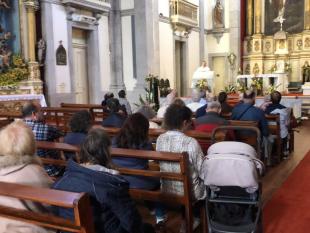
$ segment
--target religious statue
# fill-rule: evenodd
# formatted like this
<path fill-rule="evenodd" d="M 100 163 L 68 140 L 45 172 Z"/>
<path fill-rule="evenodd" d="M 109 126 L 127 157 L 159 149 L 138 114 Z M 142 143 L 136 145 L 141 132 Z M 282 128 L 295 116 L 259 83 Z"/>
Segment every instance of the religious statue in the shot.
<path fill-rule="evenodd" d="M 302 68 L 303 84 L 307 82 L 310 82 L 310 66 L 307 60 L 304 65 L 303 64 Z"/>
<path fill-rule="evenodd" d="M 46 44 L 44 40 L 42 38 L 38 41 L 37 46 L 38 51 L 37 49 L 37 51 L 38 61 L 41 67 L 42 66 L 44 65 L 45 57 Z"/>
<path fill-rule="evenodd" d="M 216 4 L 213 11 L 213 20 L 214 28 L 224 28 L 224 9 L 222 5 L 220 0 L 217 0 L 216 3 Z"/>
<path fill-rule="evenodd" d="M 9 4 L 7 0 L 0 0 L 0 7 L 8 9 L 10 8 Z"/>

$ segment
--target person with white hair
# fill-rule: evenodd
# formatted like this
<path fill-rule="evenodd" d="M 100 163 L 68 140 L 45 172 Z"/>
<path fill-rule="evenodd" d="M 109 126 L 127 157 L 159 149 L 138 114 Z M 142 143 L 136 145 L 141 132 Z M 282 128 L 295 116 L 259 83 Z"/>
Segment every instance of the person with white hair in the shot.
<path fill-rule="evenodd" d="M 192 102 L 188 104 L 187 105 L 188 109 L 189 107 L 194 114 L 198 109 L 204 105 L 205 105 L 204 103 L 200 102 L 202 94 L 202 92 L 198 89 L 193 89 L 192 94 Z"/>
<path fill-rule="evenodd" d="M 167 109 L 174 101 L 176 97 L 177 93 L 178 92 L 174 89 L 167 95 L 166 100 L 163 104 L 158 110 L 157 114 L 157 118 L 164 118 L 165 113 Z"/>
<path fill-rule="evenodd" d="M 19 120 L 8 125 L 0 131 L 0 181 L 5 182 L 21 184 L 37 187 L 47 188 L 52 185 L 52 181 L 45 171 L 41 164 L 39 157 L 36 154 L 35 138 L 31 129 L 23 121 Z M 32 224 L 0 217 L 0 232 L 7 232 L 42 233 L 55 232 Z M 13 198 L 2 196 L 0 198 L 0 205 L 6 206 L 23 210 L 31 210 L 34 212 L 41 212 L 47 209 L 41 205 L 23 201 Z"/>

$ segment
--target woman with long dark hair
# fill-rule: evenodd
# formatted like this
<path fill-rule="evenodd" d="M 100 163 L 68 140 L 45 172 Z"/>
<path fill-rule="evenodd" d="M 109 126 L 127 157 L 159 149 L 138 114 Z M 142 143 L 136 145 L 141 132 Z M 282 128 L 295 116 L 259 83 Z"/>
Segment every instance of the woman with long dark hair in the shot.
<path fill-rule="evenodd" d="M 128 117 L 118 135 L 113 139 L 112 146 L 118 148 L 122 148 L 142 150 L 153 150 L 152 144 L 150 143 L 148 138 L 149 122 L 147 118 L 140 113 L 135 113 Z M 155 190 L 160 188 L 160 184 L 159 179 L 149 178 L 144 177 L 140 176 L 130 175 L 125 175 L 123 176 L 129 183 L 131 188 L 143 189 L 150 190 Z M 148 166 L 149 161 L 145 159 L 125 158 L 114 158 L 112 161 L 116 166 L 128 168 L 147 170 Z M 157 224 L 158 223 L 166 219 L 165 212 L 163 208 L 160 204 L 156 204 L 155 212 Z"/>

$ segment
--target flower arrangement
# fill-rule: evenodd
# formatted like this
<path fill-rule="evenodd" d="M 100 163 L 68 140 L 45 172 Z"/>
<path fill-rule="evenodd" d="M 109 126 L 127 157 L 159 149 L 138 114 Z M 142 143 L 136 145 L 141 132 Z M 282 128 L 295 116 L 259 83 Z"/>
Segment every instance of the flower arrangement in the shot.
<path fill-rule="evenodd" d="M 237 81 L 237 88 L 236 86 L 237 90 L 237 91 L 242 92 L 242 93 L 246 91 L 247 89 L 246 83 L 239 79 Z"/>
<path fill-rule="evenodd" d="M 274 86 L 276 85 L 270 85 L 267 90 L 266 90 L 264 94 L 267 95 L 269 95 L 273 92 L 277 90 L 277 88 L 282 84 L 277 84 L 279 85 Z"/>
<path fill-rule="evenodd" d="M 199 89 L 201 91 L 210 91 L 210 89 L 208 85 L 208 83 L 206 79 L 200 79 L 202 80 L 198 80 L 195 85 L 195 88 Z"/>
<path fill-rule="evenodd" d="M 253 89 L 257 91 L 257 95 L 261 95 L 263 90 L 263 80 L 262 78 L 254 77 L 252 79 L 251 86 Z"/>
<path fill-rule="evenodd" d="M 12 60 L 12 65 L 5 70 L 2 71 L 2 73 L 0 73 L 0 86 L 3 87 L 13 88 L 17 86 L 19 82 L 28 78 L 29 73 L 27 65 L 21 57 L 20 55 L 13 55 Z"/>

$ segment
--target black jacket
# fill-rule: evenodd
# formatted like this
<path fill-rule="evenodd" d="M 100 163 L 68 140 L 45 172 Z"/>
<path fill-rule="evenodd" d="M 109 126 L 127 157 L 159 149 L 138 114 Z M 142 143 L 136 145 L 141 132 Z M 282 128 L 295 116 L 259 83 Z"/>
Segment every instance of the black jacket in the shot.
<path fill-rule="evenodd" d="M 143 232 L 142 227 L 143 229 L 141 218 L 135 206 L 135 204 L 130 197 L 128 191 L 128 182 L 124 180 L 121 176 L 113 175 L 109 173 L 91 170 L 76 163 L 71 160 L 68 163 L 64 176 L 53 185 L 54 189 L 76 192 L 85 192 L 89 194 L 93 212 L 93 217 L 96 233 L 138 233 Z M 59 214 L 63 217 L 73 219 L 73 213 L 71 209 L 60 209 Z"/>

